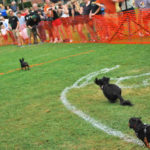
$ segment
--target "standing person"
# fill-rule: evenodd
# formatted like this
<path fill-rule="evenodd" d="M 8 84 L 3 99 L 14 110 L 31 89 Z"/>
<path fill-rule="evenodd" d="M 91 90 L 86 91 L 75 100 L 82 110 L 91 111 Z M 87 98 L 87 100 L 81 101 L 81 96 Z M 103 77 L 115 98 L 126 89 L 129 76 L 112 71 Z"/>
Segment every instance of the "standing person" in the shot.
<path fill-rule="evenodd" d="M 57 42 L 59 43 L 64 41 L 63 40 L 67 39 L 65 38 L 65 34 L 62 27 L 62 23 L 55 7 L 55 5 L 56 4 L 52 3 L 52 8 L 50 8 L 50 11 L 49 9 L 52 19 L 53 19 L 52 24 L 54 31 L 53 29 L 53 34 L 55 38 L 54 43 L 58 43 Z M 62 34 L 62 38 L 60 34 L 60 32 Z"/>
<path fill-rule="evenodd" d="M 37 3 L 33 3 L 32 5 L 32 9 L 33 9 L 31 13 L 30 11 L 30 18 L 27 23 L 27 26 L 30 30 L 33 35 L 34 40 L 34 44 L 37 44 L 38 42 L 38 37 L 41 42 L 41 40 L 39 34 L 38 28 L 39 22 L 40 24 L 41 19 L 38 13 L 39 8 Z"/>
<path fill-rule="evenodd" d="M 142 24 L 143 21 L 144 27 L 147 31 L 143 34 L 142 32 L 139 32 L 139 36 L 145 36 L 143 35 L 148 36 L 150 36 L 149 26 L 150 18 L 150 0 L 135 0 L 135 5 L 138 9 L 139 8 L 138 20 L 139 24 Z"/>
<path fill-rule="evenodd" d="M 134 1 L 132 0 L 121 0 L 123 1 L 119 1 L 118 0 L 121 11 L 121 13 L 119 13 L 119 17 L 120 23 L 121 28 L 120 28 L 123 32 L 124 28 L 124 23 L 127 22 L 128 29 L 129 35 L 130 36 L 133 29 L 134 28 L 130 28 L 134 26 L 131 26 L 131 23 L 136 21 L 136 17 L 135 12 L 133 5 L 134 5 Z M 134 29 L 135 28 L 137 27 L 135 23 L 134 25 L 135 25 Z"/>
<path fill-rule="evenodd" d="M 98 4 L 97 5 L 96 0 L 92 0 L 91 3 L 91 10 L 92 10 L 90 14 L 90 19 L 91 17 L 96 31 L 97 36 L 100 37 L 101 42 L 102 41 L 106 39 L 107 39 L 108 36 L 106 32 L 107 30 L 104 16 L 105 12 L 105 6 L 102 4 Z"/>
<path fill-rule="evenodd" d="M 2 22 L 4 27 L 6 30 L 8 35 L 9 35 L 12 40 L 13 44 L 15 44 L 15 39 L 12 31 L 10 26 L 8 22 L 8 19 L 3 18 L 5 17 L 0 16 L 0 22 Z"/>
<path fill-rule="evenodd" d="M 40 40 L 39 34 L 37 28 L 37 27 L 39 23 L 39 21 L 36 15 L 34 14 L 32 15 L 31 15 L 27 21 L 27 27 L 29 28 L 30 32 L 30 40 L 33 33 L 34 43 L 34 44 L 38 44 L 38 36 Z"/>
<path fill-rule="evenodd" d="M 12 1 L 11 3 L 10 10 L 11 8 L 13 12 L 16 13 L 17 11 L 17 6 L 15 1 Z"/>
<path fill-rule="evenodd" d="M 83 17 L 81 15 L 81 9 L 80 4 L 77 0 L 73 0 L 72 3 L 72 10 L 73 24 L 75 27 L 75 28 L 77 31 L 81 39 L 81 42 L 85 43 L 86 42 L 87 42 L 86 36 L 84 35 L 83 30 Z"/>
<path fill-rule="evenodd" d="M 7 30 L 3 24 L 0 24 L 0 35 L 2 35 L 3 39 L 3 41 L 4 45 L 9 44 L 8 41 L 8 34 Z"/>
<path fill-rule="evenodd" d="M 68 4 L 63 5 L 61 8 L 61 13 L 62 11 L 61 16 L 61 18 L 63 25 L 65 31 L 67 36 L 67 40 L 68 42 L 72 42 L 73 41 L 71 24 L 70 19 L 72 18 L 69 18 L 69 11 Z"/>
<path fill-rule="evenodd" d="M 27 25 L 27 23 L 31 16 L 30 12 L 29 14 L 29 9 L 25 9 L 26 17 L 25 15 L 26 27 Z M 31 30 L 27 27 L 27 31 L 29 39 L 27 40 L 29 40 L 28 43 L 31 44 Z"/>
<path fill-rule="evenodd" d="M 119 3 L 121 10 L 122 11 L 127 11 L 134 10 L 133 3 L 135 2 L 132 0 L 124 0 L 119 2 L 120 4 Z"/>
<path fill-rule="evenodd" d="M 28 39 L 27 29 L 26 24 L 25 17 L 21 15 L 21 12 L 17 12 L 17 15 L 19 23 L 19 36 L 20 36 L 22 40 L 22 44 L 25 40 L 25 43 L 27 43 Z"/>
<path fill-rule="evenodd" d="M 0 8 L 1 8 L 0 12 L 1 16 L 3 16 L 6 20 L 8 18 L 7 13 L 7 11 L 3 5 L 1 5 Z"/>
<path fill-rule="evenodd" d="M 48 31 L 49 38 L 48 42 L 52 43 L 53 41 L 54 43 L 54 36 L 52 30 L 53 30 L 52 25 L 52 17 L 49 10 L 52 8 L 50 1 L 51 0 L 45 0 L 44 12 L 46 17 L 46 21 L 44 22 L 45 30 Z"/>
<path fill-rule="evenodd" d="M 38 30 L 40 38 L 42 42 L 46 42 L 46 37 L 45 24 L 46 18 L 42 10 L 40 8 L 38 11 L 38 15 L 40 16 L 40 20 L 41 20 L 38 25 Z"/>
<path fill-rule="evenodd" d="M 13 34 L 15 38 L 15 43 L 17 41 L 18 46 L 22 46 L 21 45 L 19 37 L 19 21 L 17 17 L 15 16 L 13 11 L 11 9 L 9 12 L 10 17 L 9 18 L 9 23 L 12 29 Z"/>
<path fill-rule="evenodd" d="M 91 17 L 97 15 L 104 15 L 105 11 L 105 7 L 104 4 L 98 4 L 97 5 L 96 0 L 91 0 L 91 14 L 90 15 Z"/>
<path fill-rule="evenodd" d="M 97 39 L 97 37 L 93 29 L 93 23 L 90 17 L 92 11 L 92 7 L 91 2 L 90 0 L 84 0 L 85 5 L 82 7 L 82 13 L 84 16 L 85 23 L 88 31 L 89 31 L 91 38 L 92 41 L 96 41 Z"/>

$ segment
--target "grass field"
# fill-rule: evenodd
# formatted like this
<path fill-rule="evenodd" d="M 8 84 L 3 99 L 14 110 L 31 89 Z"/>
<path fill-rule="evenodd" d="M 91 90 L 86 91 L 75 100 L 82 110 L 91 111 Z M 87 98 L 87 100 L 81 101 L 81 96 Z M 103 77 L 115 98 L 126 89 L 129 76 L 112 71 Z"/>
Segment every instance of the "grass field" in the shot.
<path fill-rule="evenodd" d="M 150 72 L 150 45 L 122 45 L 100 44 L 42 44 L 44 45 L 29 46 L 21 48 L 14 46 L 0 47 L 0 73 L 4 75 L 0 75 L 0 150 L 142 150 L 144 148 L 132 143 L 128 143 L 116 137 L 108 135 L 104 132 L 98 129 L 94 128 L 91 124 L 86 122 L 65 108 L 60 99 L 61 92 L 67 87 L 71 85 L 80 78 L 92 72 L 105 68 L 110 68 L 120 64 L 120 67 L 103 75 L 114 78 L 140 74 Z M 150 123 L 150 87 L 149 85 L 131 89 L 123 89 L 123 95 L 125 99 L 129 99 L 135 104 L 132 108 L 120 106 L 119 103 L 115 104 L 110 104 L 103 95 L 98 86 L 91 84 L 79 89 L 73 89 L 66 95 L 70 102 L 72 104 L 90 116 L 110 127 L 121 131 L 136 138 L 134 132 L 128 128 L 128 119 L 133 116 L 142 117 L 143 122 Z M 14 70 L 20 68 L 19 59 L 23 57 L 31 65 L 33 66 L 30 71 Z M 126 80 L 121 84 L 126 85 L 141 85 L 142 81 L 149 78 L 149 76 L 143 76 L 145 77 L 136 78 L 132 80 Z M 99 78 L 103 76 L 98 74 Z"/>

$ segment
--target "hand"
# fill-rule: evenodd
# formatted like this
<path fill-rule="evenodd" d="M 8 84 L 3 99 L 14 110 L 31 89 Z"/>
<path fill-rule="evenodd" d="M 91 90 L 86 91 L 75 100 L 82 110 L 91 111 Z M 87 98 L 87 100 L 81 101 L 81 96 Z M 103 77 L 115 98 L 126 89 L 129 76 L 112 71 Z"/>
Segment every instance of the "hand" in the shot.
<path fill-rule="evenodd" d="M 30 26 L 27 27 L 30 29 L 32 29 L 32 27 Z"/>
<path fill-rule="evenodd" d="M 91 16 L 94 16 L 96 14 L 92 13 Z"/>

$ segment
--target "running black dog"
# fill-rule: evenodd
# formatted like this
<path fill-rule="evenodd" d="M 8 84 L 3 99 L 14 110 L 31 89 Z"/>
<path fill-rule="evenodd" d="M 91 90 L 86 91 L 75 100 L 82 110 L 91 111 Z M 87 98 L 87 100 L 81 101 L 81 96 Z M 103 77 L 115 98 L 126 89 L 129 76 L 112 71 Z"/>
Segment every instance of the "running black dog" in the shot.
<path fill-rule="evenodd" d="M 132 106 L 133 105 L 130 101 L 126 100 L 125 101 L 121 95 L 121 90 L 117 85 L 113 84 L 109 84 L 109 82 L 110 78 L 104 77 L 101 79 L 97 79 L 96 77 L 95 82 L 99 87 L 100 85 L 100 87 L 103 92 L 105 96 L 111 103 L 115 103 L 117 99 L 120 99 L 120 103 L 121 105 L 125 105 Z"/>
<path fill-rule="evenodd" d="M 141 122 L 141 118 L 137 118 L 133 117 L 134 118 L 130 118 L 129 121 L 129 127 L 135 131 L 137 137 L 144 142 L 145 146 L 150 149 L 150 143 L 149 145 L 150 141 L 150 125 L 147 125 L 143 124 L 142 120 Z"/>
<path fill-rule="evenodd" d="M 27 62 L 24 62 L 24 58 L 20 59 L 19 59 L 21 66 L 22 71 L 24 68 L 26 71 L 27 67 L 29 71 L 29 66 Z"/>

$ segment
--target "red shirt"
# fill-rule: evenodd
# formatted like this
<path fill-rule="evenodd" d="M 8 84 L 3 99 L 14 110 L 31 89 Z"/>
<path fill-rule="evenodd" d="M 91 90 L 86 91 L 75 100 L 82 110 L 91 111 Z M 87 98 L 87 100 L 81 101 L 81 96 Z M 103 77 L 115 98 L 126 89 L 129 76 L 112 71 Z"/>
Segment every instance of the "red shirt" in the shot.
<path fill-rule="evenodd" d="M 28 14 L 26 13 L 22 13 L 21 16 L 26 16 Z"/>

